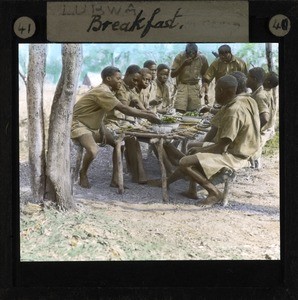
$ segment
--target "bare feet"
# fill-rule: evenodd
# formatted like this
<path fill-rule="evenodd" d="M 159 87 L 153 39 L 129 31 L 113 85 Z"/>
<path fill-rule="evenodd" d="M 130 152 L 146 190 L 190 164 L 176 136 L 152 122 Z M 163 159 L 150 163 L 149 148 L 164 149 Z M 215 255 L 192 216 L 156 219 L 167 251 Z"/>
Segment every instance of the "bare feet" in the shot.
<path fill-rule="evenodd" d="M 188 198 L 197 200 L 198 199 L 197 192 L 196 192 L 184 191 L 186 192 L 182 192 L 181 195 L 183 195 L 183 196 Z"/>
<path fill-rule="evenodd" d="M 148 180 L 146 179 L 139 179 L 138 182 L 140 184 L 147 184 Z"/>
<path fill-rule="evenodd" d="M 152 180 L 148 180 L 147 183 L 149 186 L 160 187 L 162 187 L 162 180 L 160 179 L 150 179 Z"/>
<path fill-rule="evenodd" d="M 133 178 L 130 180 L 134 183 L 143 184 L 147 184 L 148 180 L 146 179 Z"/>
<path fill-rule="evenodd" d="M 84 188 L 89 188 L 91 187 L 88 179 L 87 175 L 81 172 L 80 173 L 80 178 L 79 185 Z"/>
<path fill-rule="evenodd" d="M 201 206 L 206 207 L 212 206 L 218 203 L 222 202 L 223 198 L 223 193 L 219 192 L 218 194 L 209 194 L 207 198 L 204 200 L 197 203 L 197 206 Z"/>
<path fill-rule="evenodd" d="M 110 187 L 119 188 L 119 184 L 115 182 L 111 182 L 110 185 Z M 128 187 L 124 185 L 124 189 L 130 189 Z"/>

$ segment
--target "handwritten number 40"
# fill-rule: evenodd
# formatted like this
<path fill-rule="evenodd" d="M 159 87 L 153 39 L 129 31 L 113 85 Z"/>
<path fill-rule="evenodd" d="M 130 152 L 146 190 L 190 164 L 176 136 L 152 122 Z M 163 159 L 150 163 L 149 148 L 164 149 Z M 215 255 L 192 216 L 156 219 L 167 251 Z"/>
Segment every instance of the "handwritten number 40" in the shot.
<path fill-rule="evenodd" d="M 31 24 L 28 24 L 28 26 L 24 25 L 26 26 L 21 25 L 23 24 L 19 24 L 18 28 L 19 32 L 21 32 L 22 35 L 26 30 L 28 34 L 29 33 L 30 33 L 31 28 Z"/>
<path fill-rule="evenodd" d="M 288 29 L 288 19 L 284 19 L 280 22 L 279 22 L 275 20 L 274 24 L 273 26 L 276 30 L 281 29 L 285 31 L 289 30 Z"/>

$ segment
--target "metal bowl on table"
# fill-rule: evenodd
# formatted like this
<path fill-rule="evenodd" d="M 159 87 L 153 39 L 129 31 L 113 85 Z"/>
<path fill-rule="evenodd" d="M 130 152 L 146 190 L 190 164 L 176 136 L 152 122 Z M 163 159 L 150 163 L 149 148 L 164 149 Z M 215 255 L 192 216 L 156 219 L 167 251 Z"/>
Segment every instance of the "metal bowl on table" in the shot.
<path fill-rule="evenodd" d="M 179 127 L 179 123 L 165 123 L 163 124 L 155 124 L 152 126 L 152 130 L 157 133 L 163 133 L 161 134 L 169 133 L 178 128 Z"/>

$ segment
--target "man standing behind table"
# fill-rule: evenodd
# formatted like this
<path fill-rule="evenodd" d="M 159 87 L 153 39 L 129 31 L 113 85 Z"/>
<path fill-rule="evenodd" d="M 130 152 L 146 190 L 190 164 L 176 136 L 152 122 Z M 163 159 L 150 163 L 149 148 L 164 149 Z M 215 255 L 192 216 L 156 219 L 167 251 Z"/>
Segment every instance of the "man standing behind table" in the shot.
<path fill-rule="evenodd" d="M 201 107 L 201 89 L 199 83 L 202 78 L 203 83 L 204 81 L 203 76 L 208 68 L 208 62 L 205 56 L 198 51 L 198 46 L 194 43 L 188 43 L 185 50 L 177 55 L 175 58 L 171 68 L 171 77 L 176 79 L 177 90 L 175 99 L 174 104 L 174 108 L 179 112 L 184 113 L 187 111 L 195 111 Z"/>
<path fill-rule="evenodd" d="M 210 178 L 224 167 L 234 170 L 249 166 L 249 158 L 255 154 L 260 145 L 260 120 L 257 113 L 258 109 L 254 100 L 249 97 L 236 95 L 237 86 L 238 84 L 236 78 L 230 75 L 226 75 L 219 79 L 215 88 L 215 96 L 218 103 L 223 106 L 221 118 L 215 138 L 215 143 L 200 149 L 198 153 L 185 156 L 179 160 L 179 166 L 168 179 L 168 185 L 176 180 L 177 176 L 180 178 L 182 172 L 208 191 L 208 195 L 206 199 L 197 204 L 202 205 L 213 205 L 223 200 L 223 194 L 210 182 Z"/>
<path fill-rule="evenodd" d="M 211 64 L 206 71 L 203 77 L 204 81 L 203 86 L 208 92 L 208 87 L 214 78 L 216 83 L 220 77 L 229 74 L 236 71 L 239 71 L 247 75 L 247 66 L 245 62 L 241 59 L 237 57 L 232 54 L 231 49 L 229 45 L 223 45 L 218 48 L 218 57 Z"/>
<path fill-rule="evenodd" d="M 145 118 L 154 123 L 160 123 L 160 120 L 151 112 L 143 111 L 124 105 L 115 97 L 115 93 L 121 86 L 122 81 L 120 69 L 110 66 L 103 69 L 101 73 L 102 83 L 81 97 L 75 105 L 73 112 L 73 118 L 71 130 L 71 138 L 82 146 L 86 151 L 84 156 L 80 173 L 80 179 L 79 184 L 85 188 L 90 188 L 90 184 L 87 175 L 88 169 L 91 163 L 95 158 L 99 150 L 97 143 L 107 143 L 115 147 L 115 142 L 112 137 L 108 135 L 103 121 L 106 116 L 107 112 L 116 109 L 125 114 L 136 117 Z M 116 157 L 114 149 L 113 158 L 113 174 L 116 164 Z"/>

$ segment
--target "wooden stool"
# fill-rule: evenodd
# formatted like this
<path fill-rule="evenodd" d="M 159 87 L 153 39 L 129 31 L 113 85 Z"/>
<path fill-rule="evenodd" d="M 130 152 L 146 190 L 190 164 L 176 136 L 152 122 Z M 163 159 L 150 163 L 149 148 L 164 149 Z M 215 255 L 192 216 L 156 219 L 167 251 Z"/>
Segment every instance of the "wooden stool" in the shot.
<path fill-rule="evenodd" d="M 213 176 L 210 181 L 215 185 L 220 183 L 224 183 L 223 202 L 222 200 L 223 206 L 226 206 L 228 203 L 227 194 L 228 196 L 229 188 L 229 184 L 234 181 L 234 180 L 236 176 L 236 172 L 233 170 L 223 167 L 218 173 Z"/>

